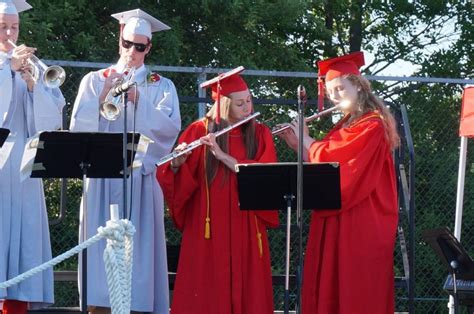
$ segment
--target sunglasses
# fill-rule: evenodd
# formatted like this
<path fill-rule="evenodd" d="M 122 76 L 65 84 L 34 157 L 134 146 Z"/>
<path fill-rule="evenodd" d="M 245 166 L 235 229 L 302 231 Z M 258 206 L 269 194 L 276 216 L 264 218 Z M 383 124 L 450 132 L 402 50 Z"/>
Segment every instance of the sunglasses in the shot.
<path fill-rule="evenodd" d="M 149 43 L 147 44 L 136 43 L 131 41 L 126 40 L 122 38 L 121 40 L 121 44 L 123 48 L 128 49 L 132 48 L 133 45 L 137 51 L 140 52 L 144 52 L 147 48 L 149 45 Z"/>

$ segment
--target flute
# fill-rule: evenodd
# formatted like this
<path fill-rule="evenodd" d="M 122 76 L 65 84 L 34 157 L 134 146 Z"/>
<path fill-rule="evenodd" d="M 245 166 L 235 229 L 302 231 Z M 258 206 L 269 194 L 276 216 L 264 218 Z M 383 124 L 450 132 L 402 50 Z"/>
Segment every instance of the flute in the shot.
<path fill-rule="evenodd" d="M 185 154 L 190 151 L 202 145 L 201 138 L 192 142 L 186 146 L 187 147 L 180 151 L 175 151 L 161 158 L 156 164 L 156 166 L 160 166 L 165 163 Z M 216 137 L 226 133 L 235 128 L 259 116 L 261 112 L 256 112 L 239 121 L 232 125 L 230 125 L 225 128 L 214 133 Z"/>
<path fill-rule="evenodd" d="M 312 121 L 330 113 L 333 111 L 341 109 L 344 106 L 340 105 L 336 105 L 336 106 L 329 108 L 323 111 L 312 115 L 306 118 L 305 117 L 305 122 L 308 123 Z M 291 127 L 288 125 L 281 127 L 272 129 L 272 135 L 275 135 L 280 133 L 289 128 Z"/>

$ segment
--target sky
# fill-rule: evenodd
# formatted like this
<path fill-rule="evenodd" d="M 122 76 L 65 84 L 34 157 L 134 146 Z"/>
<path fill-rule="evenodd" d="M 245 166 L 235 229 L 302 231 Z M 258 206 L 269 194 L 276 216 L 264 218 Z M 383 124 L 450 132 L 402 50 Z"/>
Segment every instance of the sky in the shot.
<path fill-rule="evenodd" d="M 429 55 L 441 49 L 448 49 L 452 43 L 456 42 L 459 38 L 459 34 L 457 33 L 455 28 L 457 21 L 456 19 L 452 19 L 443 24 L 443 28 L 441 31 L 442 34 L 450 34 L 449 39 L 446 39 L 441 42 L 435 44 L 427 47 L 423 51 L 424 55 Z M 377 74 L 377 76 L 412 76 L 420 67 L 419 65 L 409 62 L 402 60 L 397 60 L 386 68 Z M 365 59 L 367 64 L 371 64 L 375 58 L 373 53 L 364 50 Z M 423 30 L 426 25 L 421 23 L 415 27 Z"/>

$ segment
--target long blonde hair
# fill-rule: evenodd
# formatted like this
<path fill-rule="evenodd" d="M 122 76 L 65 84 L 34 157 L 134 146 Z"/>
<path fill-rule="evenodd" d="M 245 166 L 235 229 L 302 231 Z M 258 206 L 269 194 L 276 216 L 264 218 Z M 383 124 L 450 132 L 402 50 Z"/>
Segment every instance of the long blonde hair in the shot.
<path fill-rule="evenodd" d="M 386 136 L 391 148 L 394 149 L 399 146 L 400 142 L 395 120 L 389 109 L 384 104 L 378 97 L 373 94 L 370 82 L 365 78 L 359 75 L 349 74 L 342 77 L 350 81 L 358 90 L 358 103 L 356 115 L 362 115 L 370 111 L 378 111 L 382 116 L 386 132 Z"/>
<path fill-rule="evenodd" d="M 215 122 L 217 114 L 217 105 L 215 102 L 204 118 L 207 119 L 208 133 L 214 133 L 230 125 L 229 121 L 230 107 L 232 103 L 232 99 L 225 96 L 221 96 L 220 105 L 220 123 L 218 126 Z M 258 141 L 255 135 L 256 123 L 254 119 L 241 126 L 244 144 L 246 149 L 246 157 L 249 159 L 254 159 L 257 151 Z M 216 175 L 220 163 L 210 151 L 208 147 L 206 149 L 206 167 L 208 182 L 212 182 Z M 226 133 L 216 138 L 217 143 L 223 152 L 228 153 L 228 147 L 229 137 L 228 133 Z M 229 169 L 224 166 L 225 175 L 223 184 L 227 178 Z"/>

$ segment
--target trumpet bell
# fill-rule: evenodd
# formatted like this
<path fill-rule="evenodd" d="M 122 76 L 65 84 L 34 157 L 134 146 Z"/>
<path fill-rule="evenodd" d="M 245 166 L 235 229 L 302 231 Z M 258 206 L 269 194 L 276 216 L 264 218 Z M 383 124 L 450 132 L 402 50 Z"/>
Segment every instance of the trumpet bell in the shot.
<path fill-rule="evenodd" d="M 113 96 L 113 92 L 114 88 L 109 90 L 104 102 L 100 104 L 99 112 L 102 117 L 109 121 L 115 121 L 120 117 L 122 108 L 120 106 L 120 96 Z M 115 86 L 120 86 L 117 84 L 135 84 L 132 80 L 133 76 L 135 72 L 135 67 L 128 68 L 128 74 L 121 79 L 115 82 Z"/>
<path fill-rule="evenodd" d="M 113 121 L 117 120 L 120 116 L 121 115 L 121 111 L 117 104 L 112 103 L 114 102 L 106 101 L 100 105 L 100 107 L 99 111 L 102 117 L 109 121 Z"/>
<path fill-rule="evenodd" d="M 59 87 L 64 83 L 66 76 L 65 70 L 62 67 L 55 65 L 51 66 L 50 66 L 44 71 L 42 79 L 45 85 L 50 88 L 55 88 Z"/>

